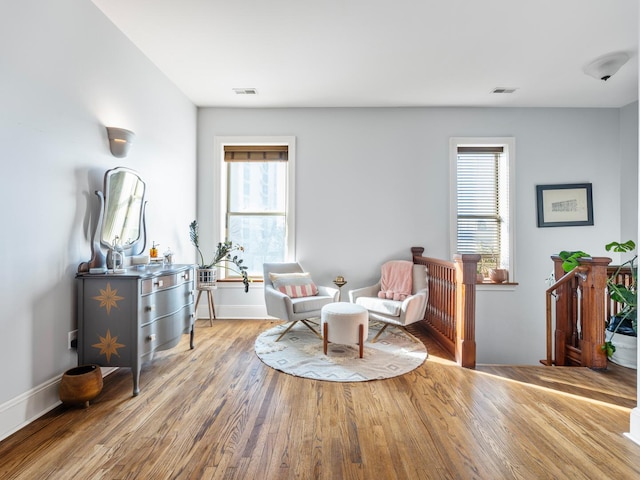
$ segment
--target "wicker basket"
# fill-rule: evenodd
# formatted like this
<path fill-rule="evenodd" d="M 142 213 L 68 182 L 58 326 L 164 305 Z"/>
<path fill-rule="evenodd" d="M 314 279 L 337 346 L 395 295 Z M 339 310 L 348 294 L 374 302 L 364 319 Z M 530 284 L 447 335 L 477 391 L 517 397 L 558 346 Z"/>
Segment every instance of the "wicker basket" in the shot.
<path fill-rule="evenodd" d="M 210 269 L 198 269 L 197 290 L 203 290 L 212 289 L 216 287 L 217 271 L 214 267 Z"/>

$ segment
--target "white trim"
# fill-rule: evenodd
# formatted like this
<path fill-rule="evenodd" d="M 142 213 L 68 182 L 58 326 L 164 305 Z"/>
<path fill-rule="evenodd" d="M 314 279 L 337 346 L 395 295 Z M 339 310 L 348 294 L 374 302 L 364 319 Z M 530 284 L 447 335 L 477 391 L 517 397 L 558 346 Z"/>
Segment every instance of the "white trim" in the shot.
<path fill-rule="evenodd" d="M 640 445 L 640 408 L 637 407 L 631 410 L 630 419 L 630 432 L 625 433 L 624 435 L 636 443 Z"/>
<path fill-rule="evenodd" d="M 515 291 L 518 285 L 512 284 L 501 284 L 485 283 L 483 284 L 476 284 L 476 291 L 488 291 L 492 292 L 501 291 Z"/>
<path fill-rule="evenodd" d="M 214 237 L 220 241 L 224 241 L 224 218 L 221 214 L 223 205 L 225 204 L 227 195 L 224 171 L 224 145 L 287 145 L 288 149 L 287 174 L 287 221 L 286 225 L 287 231 L 287 256 L 286 261 L 294 261 L 295 257 L 295 176 L 296 141 L 295 136 L 214 136 L 214 177 L 213 181 L 214 189 L 221 193 L 214 198 L 213 211 L 214 219 L 218 215 L 218 222 L 214 224 Z"/>
<path fill-rule="evenodd" d="M 223 319 L 262 319 L 267 317 L 263 286 L 263 282 L 252 282 L 248 292 L 244 292 L 244 287 L 242 283 L 238 282 L 217 282 L 217 288 L 213 290 L 214 298 L 214 303 L 216 318 Z M 202 292 L 196 315 L 197 320 L 209 319 L 209 313 L 206 292 Z"/>
<path fill-rule="evenodd" d="M 456 174 L 457 156 L 457 148 L 460 146 L 503 146 L 507 155 L 509 172 L 509 193 L 509 263 L 508 267 L 509 273 L 509 282 L 517 282 L 516 267 L 516 252 L 515 229 L 516 221 L 515 214 L 516 210 L 515 205 L 515 164 L 515 137 L 451 137 L 449 142 L 450 192 L 450 259 L 456 253 L 457 247 L 457 178 Z"/>
<path fill-rule="evenodd" d="M 55 408 L 61 404 L 59 397 L 59 385 L 63 374 L 61 374 L 0 405 L 0 441 L 6 438 Z M 116 368 L 110 367 L 101 367 L 103 377 L 116 370 Z"/>
<path fill-rule="evenodd" d="M 0 440 L 5 438 L 14 433 L 61 404 L 58 391 L 60 381 L 62 374 L 43 383 L 20 395 L 0 405 Z"/>

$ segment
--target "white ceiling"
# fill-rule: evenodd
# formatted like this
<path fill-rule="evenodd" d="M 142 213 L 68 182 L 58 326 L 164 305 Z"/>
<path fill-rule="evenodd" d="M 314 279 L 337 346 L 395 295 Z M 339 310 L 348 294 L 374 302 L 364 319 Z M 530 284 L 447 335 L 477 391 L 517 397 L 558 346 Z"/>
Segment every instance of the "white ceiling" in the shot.
<path fill-rule="evenodd" d="M 126 36 L 198 106 L 257 107 L 483 106 L 566 107 L 620 107 L 638 99 L 638 0 L 214 0 L 92 0 Z M 621 50 L 632 57 L 607 83 L 583 74 L 583 66 L 600 56 Z M 258 95 L 236 95 L 232 88 L 256 88 Z M 491 94 L 495 87 L 517 87 L 514 94 Z"/>

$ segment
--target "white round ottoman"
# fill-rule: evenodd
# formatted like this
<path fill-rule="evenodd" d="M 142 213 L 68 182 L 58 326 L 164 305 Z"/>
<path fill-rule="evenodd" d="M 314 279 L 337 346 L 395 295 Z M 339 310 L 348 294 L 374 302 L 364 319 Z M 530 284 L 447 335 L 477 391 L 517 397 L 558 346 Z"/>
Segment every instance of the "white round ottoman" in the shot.
<path fill-rule="evenodd" d="M 359 356 L 363 359 L 363 347 L 364 341 L 368 336 L 368 312 L 364 307 L 351 303 L 343 302 L 329 303 L 321 308 L 321 330 L 323 334 L 323 342 L 324 354 L 327 355 L 327 350 L 328 342 L 343 344 L 359 344 Z"/>

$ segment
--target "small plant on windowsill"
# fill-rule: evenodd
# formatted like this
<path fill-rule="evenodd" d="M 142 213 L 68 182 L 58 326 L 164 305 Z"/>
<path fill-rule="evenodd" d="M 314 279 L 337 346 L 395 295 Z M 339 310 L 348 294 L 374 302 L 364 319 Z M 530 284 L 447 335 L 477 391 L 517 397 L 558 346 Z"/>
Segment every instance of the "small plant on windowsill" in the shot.
<path fill-rule="evenodd" d="M 488 257 L 482 256 L 481 260 L 484 276 L 489 279 L 491 283 L 501 284 L 508 281 L 508 270 L 500 267 L 500 261 L 499 256 L 494 247 L 488 250 Z"/>
<path fill-rule="evenodd" d="M 190 230 L 190 239 L 192 244 L 196 247 L 200 260 L 198 268 L 202 270 L 208 270 L 216 267 L 225 269 L 238 274 L 242 277 L 245 292 L 249 291 L 249 280 L 247 272 L 248 267 L 243 264 L 243 259 L 236 255 L 231 254 L 236 251 L 243 252 L 244 248 L 238 244 L 234 244 L 230 241 L 218 242 L 215 253 L 211 262 L 206 263 L 199 244 L 199 238 L 198 223 L 195 219 L 189 226 Z"/>

